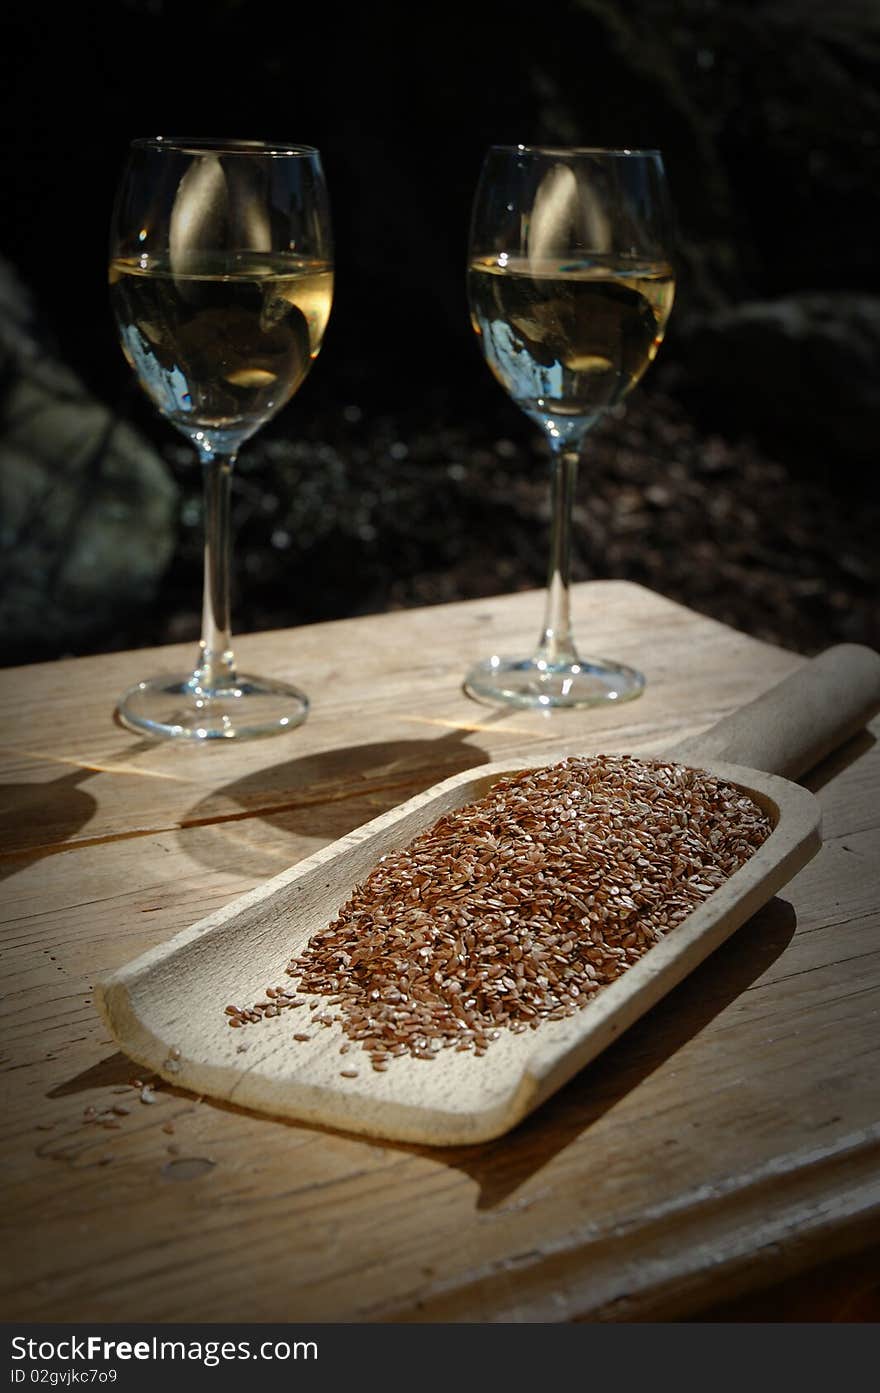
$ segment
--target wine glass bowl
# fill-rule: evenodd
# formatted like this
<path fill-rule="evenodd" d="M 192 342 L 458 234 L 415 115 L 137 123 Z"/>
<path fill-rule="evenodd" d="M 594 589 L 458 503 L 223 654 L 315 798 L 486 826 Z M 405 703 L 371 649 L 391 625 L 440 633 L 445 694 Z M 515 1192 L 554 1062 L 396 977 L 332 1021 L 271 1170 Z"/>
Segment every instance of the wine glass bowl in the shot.
<path fill-rule="evenodd" d="M 308 714 L 308 697 L 289 683 L 238 674 L 231 642 L 229 605 L 230 485 L 236 454 L 243 443 L 285 406 L 301 385 L 321 347 L 332 304 L 333 270 L 329 206 L 319 152 L 311 147 L 253 141 L 156 137 L 132 141 L 116 198 L 111 235 L 109 275 L 110 297 L 123 352 L 139 383 L 160 414 L 190 441 L 203 467 L 205 507 L 205 566 L 202 634 L 198 659 L 192 672 L 141 681 L 124 694 L 117 707 L 121 722 L 138 733 L 198 740 L 248 738 L 294 729 Z"/>
<path fill-rule="evenodd" d="M 605 412 L 619 404 L 639 380 L 660 348 L 674 296 L 674 276 L 670 259 L 670 212 L 660 152 L 497 146 L 487 152 L 474 200 L 469 249 L 468 294 L 472 324 L 489 369 L 517 406 L 544 431 L 553 456 L 552 539 L 544 623 L 535 651 L 520 657 L 493 656 L 476 664 L 466 676 L 464 689 L 477 700 L 526 707 L 579 707 L 637 697 L 645 684 L 640 672 L 612 660 L 579 656 L 569 618 L 571 515 L 579 455 L 587 432 Z"/>

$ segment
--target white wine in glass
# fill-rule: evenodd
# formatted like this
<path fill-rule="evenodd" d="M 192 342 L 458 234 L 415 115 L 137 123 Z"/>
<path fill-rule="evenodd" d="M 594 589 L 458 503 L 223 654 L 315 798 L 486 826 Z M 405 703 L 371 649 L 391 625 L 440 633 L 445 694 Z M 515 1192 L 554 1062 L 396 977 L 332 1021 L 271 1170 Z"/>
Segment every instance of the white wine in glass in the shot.
<path fill-rule="evenodd" d="M 329 207 L 319 152 L 311 147 L 248 141 L 157 137 L 132 142 L 114 207 L 109 270 L 110 297 L 123 351 L 139 383 L 159 412 L 191 442 L 203 468 L 205 507 L 205 553 L 202 636 L 194 670 L 139 682 L 119 699 L 118 717 L 129 728 L 152 736 L 201 740 L 251 738 L 292 729 L 306 718 L 309 698 L 291 684 L 238 673 L 231 643 L 229 589 L 231 476 L 239 447 L 286 404 L 301 385 L 321 347 L 332 304 L 333 270 Z"/>
<path fill-rule="evenodd" d="M 553 531 L 544 622 L 535 651 L 517 658 L 495 655 L 478 663 L 466 676 L 465 689 L 478 700 L 527 707 L 581 707 L 637 697 L 645 682 L 639 671 L 611 660 L 579 655 L 572 632 L 569 600 L 571 516 L 579 456 L 586 434 L 604 412 L 617 405 L 640 379 L 660 347 L 674 298 L 674 275 L 670 260 L 668 195 L 659 152 L 517 147 L 493 147 L 487 154 L 474 202 L 467 289 L 472 323 L 488 366 L 511 399 L 544 430 L 553 454 Z"/>

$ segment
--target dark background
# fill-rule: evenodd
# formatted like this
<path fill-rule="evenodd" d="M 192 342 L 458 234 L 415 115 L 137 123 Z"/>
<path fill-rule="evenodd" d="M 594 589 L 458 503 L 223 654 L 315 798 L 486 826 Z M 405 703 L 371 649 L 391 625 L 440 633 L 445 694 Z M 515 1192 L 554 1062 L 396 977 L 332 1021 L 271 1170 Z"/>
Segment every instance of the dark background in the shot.
<path fill-rule="evenodd" d="M 315 7 L 124 0 L 52 11 L 18 6 L 4 17 L 0 42 L 6 127 L 0 208 L 0 338 L 3 657 L 7 663 L 197 637 L 200 602 L 200 482 L 187 445 L 141 399 L 120 353 L 106 298 L 107 235 L 114 189 L 129 139 L 144 134 L 209 134 L 313 143 L 321 149 L 332 200 L 337 257 L 337 293 L 323 352 L 297 398 L 242 451 L 235 489 L 235 629 L 246 631 L 543 585 L 548 541 L 546 445 L 490 378 L 470 331 L 463 283 L 470 203 L 486 146 L 519 141 L 662 148 L 677 214 L 679 289 L 666 343 L 643 385 L 588 441 L 575 520 L 575 578 L 624 575 L 759 636 L 807 653 L 844 638 L 878 645 L 876 445 L 880 420 L 880 85 L 880 5 L 867 3 L 564 0 L 496 6 L 378 4 Z"/>

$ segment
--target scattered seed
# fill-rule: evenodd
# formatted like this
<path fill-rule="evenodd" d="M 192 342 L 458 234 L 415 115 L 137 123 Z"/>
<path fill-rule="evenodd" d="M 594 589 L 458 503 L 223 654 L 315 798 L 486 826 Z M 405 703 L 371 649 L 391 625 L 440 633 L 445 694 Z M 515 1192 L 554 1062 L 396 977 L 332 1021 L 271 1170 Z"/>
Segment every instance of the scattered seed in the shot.
<path fill-rule="evenodd" d="M 308 1041 L 312 1038 L 310 1035 L 303 1033 L 297 1033 L 293 1035 L 293 1040 L 303 1042 Z"/>
<path fill-rule="evenodd" d="M 356 1070 L 347 1069 L 339 1071 L 341 1076 L 347 1078 L 358 1078 L 358 1071 Z"/>

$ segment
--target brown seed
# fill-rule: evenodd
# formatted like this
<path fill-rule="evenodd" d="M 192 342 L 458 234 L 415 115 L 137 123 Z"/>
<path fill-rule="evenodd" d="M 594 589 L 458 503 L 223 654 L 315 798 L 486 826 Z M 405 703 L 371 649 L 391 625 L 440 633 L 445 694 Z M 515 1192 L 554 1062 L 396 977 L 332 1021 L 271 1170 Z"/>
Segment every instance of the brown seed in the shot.
<path fill-rule="evenodd" d="M 303 1042 L 308 1041 L 312 1038 L 310 1035 L 303 1033 L 297 1033 L 293 1035 L 293 1040 Z"/>
<path fill-rule="evenodd" d="M 347 1078 L 358 1078 L 358 1071 L 356 1070 L 346 1069 L 348 1070 L 341 1070 L 340 1073 L 341 1076 Z"/>
<path fill-rule="evenodd" d="M 516 1034 L 574 1014 L 683 920 L 760 846 L 772 829 L 764 813 L 737 789 L 707 773 L 662 761 L 623 756 L 576 758 L 501 778 L 484 797 L 450 812 L 400 850 L 386 854 L 341 907 L 334 921 L 291 960 L 286 971 L 306 997 L 291 997 L 292 1004 L 308 1004 L 320 1024 L 340 1023 L 350 1040 L 362 1042 L 374 1068 L 404 1054 L 430 1061 L 445 1047 L 482 1056 L 506 1029 Z M 266 1000 L 240 1013 L 253 1022 L 270 1013 L 271 991 Z"/>

